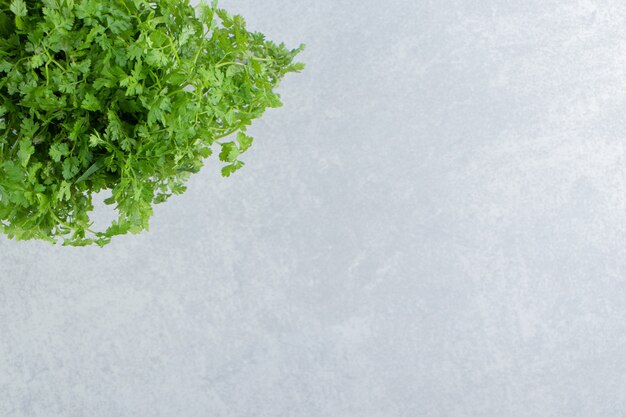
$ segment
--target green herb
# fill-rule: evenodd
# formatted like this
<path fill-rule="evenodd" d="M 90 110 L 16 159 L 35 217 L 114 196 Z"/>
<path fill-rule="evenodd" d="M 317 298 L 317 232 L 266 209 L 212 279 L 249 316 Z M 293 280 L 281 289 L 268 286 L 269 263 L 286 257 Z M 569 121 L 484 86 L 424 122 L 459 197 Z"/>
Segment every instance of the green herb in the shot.
<path fill-rule="evenodd" d="M 154 204 L 164 202 L 172 195 L 182 193 L 191 174 L 198 172 L 216 147 L 223 165 L 222 174 L 228 177 L 244 165 L 240 158 L 252 145 L 252 138 L 246 134 L 246 128 L 268 108 L 281 106 L 276 88 L 286 73 L 302 71 L 303 65 L 293 60 L 303 47 L 289 49 L 266 39 L 263 34 L 248 31 L 242 16 L 233 16 L 213 3 L 192 7 L 187 0 L 0 0 L 0 229 L 10 237 L 18 239 L 40 239 L 72 245 L 107 244 L 113 236 L 147 230 Z M 93 194 L 109 189 L 110 196 L 105 202 L 116 207 L 119 218 L 105 231 L 92 231 Z"/>

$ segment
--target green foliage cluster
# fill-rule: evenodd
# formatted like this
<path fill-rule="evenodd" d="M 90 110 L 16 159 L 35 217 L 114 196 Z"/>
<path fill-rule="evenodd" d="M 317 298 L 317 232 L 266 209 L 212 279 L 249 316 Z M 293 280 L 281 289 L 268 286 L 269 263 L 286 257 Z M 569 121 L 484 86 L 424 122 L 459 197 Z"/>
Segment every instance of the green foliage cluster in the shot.
<path fill-rule="evenodd" d="M 263 34 L 248 31 L 242 16 L 233 16 L 213 3 L 192 7 L 187 0 L 0 0 L 0 229 L 9 236 L 18 239 L 38 239 L 78 246 L 93 244 L 106 245 L 114 235 L 140 232 L 147 229 L 154 205 L 185 191 L 185 184 L 191 174 L 198 172 L 216 147 L 224 164 L 221 174 L 229 176 L 243 166 L 240 156 L 252 146 L 252 138 L 246 134 L 246 127 L 269 107 L 281 106 L 280 98 L 274 91 L 285 74 L 300 71 L 304 66 L 293 59 L 304 48 L 289 49 L 266 39 Z M 106 204 L 115 206 L 119 218 L 104 231 L 92 231 L 93 194 L 110 189 Z"/>

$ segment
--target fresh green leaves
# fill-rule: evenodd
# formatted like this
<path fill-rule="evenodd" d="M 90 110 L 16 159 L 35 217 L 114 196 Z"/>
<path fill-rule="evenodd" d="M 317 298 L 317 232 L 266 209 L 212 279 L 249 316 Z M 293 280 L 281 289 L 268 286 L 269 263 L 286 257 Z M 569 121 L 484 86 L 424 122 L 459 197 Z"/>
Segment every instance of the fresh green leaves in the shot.
<path fill-rule="evenodd" d="M 303 66 L 293 61 L 302 48 L 289 49 L 247 29 L 243 18 L 219 9 L 216 1 L 193 8 L 187 0 L 119 0 L 108 2 L 93 0 L 0 0 L 0 229 L 10 237 L 21 239 L 61 240 L 68 245 L 108 244 L 113 236 L 147 230 L 154 205 L 186 190 L 185 183 L 215 151 L 223 164 L 222 175 L 228 177 L 245 165 L 241 158 L 252 147 L 253 139 L 246 134 L 247 127 L 269 107 L 279 107 L 282 103 L 275 91 L 285 74 L 302 70 Z M 108 193 L 107 204 L 114 205 L 119 215 L 117 220 L 105 231 L 92 231 L 92 195 L 102 191 Z"/>
<path fill-rule="evenodd" d="M 244 163 L 241 161 L 234 161 L 234 162 L 230 164 L 223 167 L 222 170 L 222 175 L 226 177 L 228 177 L 235 172 L 244 166 Z"/>
<path fill-rule="evenodd" d="M 68 155 L 69 155 L 70 151 L 68 145 L 65 143 L 55 143 L 50 146 L 49 154 L 53 161 L 56 162 L 60 162 L 62 158 Z"/>
<path fill-rule="evenodd" d="M 77 175 L 80 169 L 80 161 L 77 157 L 73 156 L 72 157 L 64 159 L 62 166 L 62 174 L 63 178 L 67 180 L 72 178 Z"/>
<path fill-rule="evenodd" d="M 23 17 L 27 16 L 28 13 L 26 4 L 24 0 L 12 0 L 10 6 L 10 11 L 18 17 Z"/>
<path fill-rule="evenodd" d="M 221 161 L 228 162 L 234 162 L 240 154 L 239 149 L 234 142 L 228 142 L 222 144 L 222 150 L 219 156 Z"/>
<path fill-rule="evenodd" d="M 253 138 L 240 131 L 236 138 L 236 142 L 229 142 L 221 144 L 222 148 L 219 156 L 220 160 L 224 162 L 230 163 L 222 168 L 222 176 L 228 177 L 244 166 L 244 162 L 240 161 L 238 157 L 249 149 L 253 142 Z"/>
<path fill-rule="evenodd" d="M 19 149 L 17 155 L 20 162 L 23 167 L 27 166 L 29 161 L 35 150 L 29 138 L 25 137 L 19 141 Z"/>
<path fill-rule="evenodd" d="M 253 142 L 253 138 L 249 136 L 248 136 L 242 132 L 239 132 L 237 136 L 237 142 L 239 146 L 240 153 L 244 153 L 246 151 L 251 147 Z"/>
<path fill-rule="evenodd" d="M 94 94 L 87 93 L 81 104 L 81 108 L 87 110 L 96 112 L 94 111 L 102 110 L 102 105 L 98 99 L 98 98 L 93 95 Z"/>
<path fill-rule="evenodd" d="M 23 18 L 25 18 L 28 14 L 28 10 L 26 4 L 24 0 L 12 0 L 9 9 L 15 16 L 15 25 L 17 29 L 24 29 L 25 27 Z"/>

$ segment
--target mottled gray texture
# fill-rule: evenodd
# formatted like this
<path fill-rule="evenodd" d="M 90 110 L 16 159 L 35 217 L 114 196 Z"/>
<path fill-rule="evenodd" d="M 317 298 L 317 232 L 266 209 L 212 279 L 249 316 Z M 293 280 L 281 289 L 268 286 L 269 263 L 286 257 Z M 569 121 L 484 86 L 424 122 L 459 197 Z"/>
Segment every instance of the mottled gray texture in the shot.
<path fill-rule="evenodd" d="M 222 5 L 247 17 L 249 26 L 294 46 L 306 41 L 306 73 L 289 77 L 280 89 L 286 106 L 253 125 L 256 145 L 246 158 L 247 167 L 231 179 L 220 179 L 215 162 L 194 178 L 187 194 L 157 208 L 150 233 L 119 238 L 107 248 L 72 249 L 0 239 L 0 416 L 377 417 L 626 416 L 626 5 L 623 1 L 505 0 L 290 1 L 222 0 Z"/>

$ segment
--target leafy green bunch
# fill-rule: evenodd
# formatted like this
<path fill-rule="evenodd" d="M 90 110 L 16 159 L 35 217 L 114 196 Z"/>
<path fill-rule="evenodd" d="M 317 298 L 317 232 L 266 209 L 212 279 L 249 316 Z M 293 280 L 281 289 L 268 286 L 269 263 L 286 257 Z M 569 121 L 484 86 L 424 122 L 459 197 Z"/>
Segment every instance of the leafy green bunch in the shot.
<path fill-rule="evenodd" d="M 242 17 L 217 8 L 216 1 L 193 8 L 187 0 L 0 0 L 0 229 L 10 237 L 18 239 L 40 239 L 72 245 L 107 244 L 113 236 L 147 230 L 154 205 L 183 192 L 190 175 L 199 171 L 205 159 L 217 148 L 223 176 L 229 176 L 243 166 L 240 156 L 250 148 L 252 141 L 245 128 L 268 108 L 282 105 L 279 96 L 274 91 L 285 74 L 300 71 L 304 65 L 292 61 L 304 46 L 291 50 L 265 39 L 263 34 L 248 31 Z M 92 231 L 93 195 L 105 190 L 111 193 L 104 203 L 115 206 L 119 217 L 104 231 Z"/>

